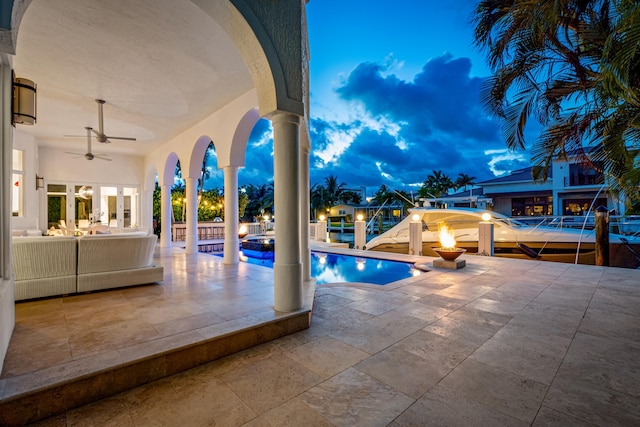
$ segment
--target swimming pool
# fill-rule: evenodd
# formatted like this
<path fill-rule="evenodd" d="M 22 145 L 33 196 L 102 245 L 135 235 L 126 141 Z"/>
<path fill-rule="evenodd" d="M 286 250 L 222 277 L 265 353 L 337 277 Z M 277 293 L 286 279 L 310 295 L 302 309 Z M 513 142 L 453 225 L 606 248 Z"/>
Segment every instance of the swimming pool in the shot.
<path fill-rule="evenodd" d="M 374 258 L 368 258 L 313 251 L 311 255 L 311 276 L 315 278 L 317 284 L 322 284 L 348 282 L 362 282 L 382 285 L 419 275 L 421 271 L 414 268 L 412 263 L 385 260 Z M 241 261 L 273 268 L 274 252 L 263 252 L 254 257 L 253 251 L 243 251 L 240 258 Z"/>

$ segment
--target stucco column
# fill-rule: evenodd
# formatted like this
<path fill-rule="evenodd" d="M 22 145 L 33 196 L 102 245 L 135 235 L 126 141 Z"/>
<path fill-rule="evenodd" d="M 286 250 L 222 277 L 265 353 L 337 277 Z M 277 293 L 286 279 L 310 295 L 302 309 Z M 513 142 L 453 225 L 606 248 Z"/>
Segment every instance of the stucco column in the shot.
<path fill-rule="evenodd" d="M 299 172 L 300 152 L 299 136 L 300 118 L 295 115 L 287 113 L 276 113 L 272 118 L 274 134 L 274 189 L 275 227 L 274 295 L 274 303 L 276 311 L 290 312 L 302 308 L 302 275 L 300 229 L 300 205 L 298 200 L 300 185 L 300 176 Z"/>
<path fill-rule="evenodd" d="M 185 178 L 185 183 L 186 213 L 186 228 L 185 245 L 186 253 L 189 254 L 197 253 L 197 245 L 198 241 L 197 230 L 197 207 L 198 203 L 197 196 L 197 182 L 196 178 Z"/>
<path fill-rule="evenodd" d="M 239 261 L 239 240 L 238 231 L 239 213 L 238 190 L 238 166 L 228 166 L 224 168 L 224 211 L 225 219 L 224 254 L 224 264 L 237 264 Z"/>
<path fill-rule="evenodd" d="M 308 146 L 301 146 L 300 151 L 300 180 L 299 199 L 301 219 L 300 224 L 301 257 L 302 265 L 302 280 L 306 282 L 311 280 L 311 271 L 310 267 L 311 263 L 309 231 L 310 225 L 310 220 L 309 216 L 310 204 L 309 184 L 310 180 L 309 173 L 309 156 L 310 150 Z"/>
<path fill-rule="evenodd" d="M 170 186 L 166 185 L 161 185 L 161 216 L 160 220 L 161 226 L 160 243 L 160 247 L 171 247 L 171 211 L 172 207 L 171 198 L 171 190 Z"/>

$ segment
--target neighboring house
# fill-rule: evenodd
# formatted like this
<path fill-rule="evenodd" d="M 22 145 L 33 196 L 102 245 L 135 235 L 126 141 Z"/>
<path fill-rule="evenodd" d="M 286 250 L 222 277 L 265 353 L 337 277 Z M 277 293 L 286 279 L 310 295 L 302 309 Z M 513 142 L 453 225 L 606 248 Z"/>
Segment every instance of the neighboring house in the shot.
<path fill-rule="evenodd" d="M 377 214 L 381 214 L 384 221 L 396 222 L 402 219 L 405 215 L 403 203 L 397 202 L 390 203 L 381 207 L 377 205 L 368 204 L 343 204 L 337 205 L 331 208 L 328 213 L 328 218 L 335 219 L 344 218 L 348 222 L 355 220 L 359 214 L 363 214 L 363 219 L 367 221 Z"/>
<path fill-rule="evenodd" d="M 602 173 L 592 167 L 581 164 L 574 156 L 567 161 L 557 160 L 553 162 L 549 177 L 546 182 L 534 182 L 531 167 L 513 171 L 511 174 L 478 183 L 486 197 L 493 199 L 493 207 L 495 211 L 510 216 L 541 216 L 545 215 L 566 216 L 583 215 L 593 204 L 593 208 L 601 205 L 620 214 L 624 214 L 624 205 L 609 193 Z"/>
<path fill-rule="evenodd" d="M 493 209 L 498 212 L 508 216 L 533 216 L 554 215 L 553 202 L 553 180 L 551 177 L 545 182 L 534 182 L 532 176 L 532 167 L 526 168 L 514 171 L 510 174 L 478 183 L 481 187 L 485 196 L 490 197 L 493 201 Z"/>
<path fill-rule="evenodd" d="M 333 207 L 329 209 L 328 216 L 330 218 L 345 218 L 346 221 L 350 222 L 356 218 L 359 213 L 365 217 L 366 217 L 366 206 L 358 204 L 341 204 Z"/>

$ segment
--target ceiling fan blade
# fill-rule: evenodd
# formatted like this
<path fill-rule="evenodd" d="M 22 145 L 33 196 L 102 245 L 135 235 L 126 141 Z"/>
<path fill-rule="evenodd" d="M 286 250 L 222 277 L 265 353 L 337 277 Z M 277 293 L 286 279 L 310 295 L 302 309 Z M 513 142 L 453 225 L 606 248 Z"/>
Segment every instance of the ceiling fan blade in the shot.
<path fill-rule="evenodd" d="M 66 152 L 64 153 L 78 156 L 83 156 L 86 154 L 84 153 L 70 152 Z"/>
<path fill-rule="evenodd" d="M 112 159 L 98 155 L 95 155 L 94 153 L 94 158 L 97 159 L 108 161 L 112 161 Z"/>
<path fill-rule="evenodd" d="M 85 135 L 66 135 L 66 134 L 62 136 L 67 137 L 81 137 L 85 138 L 87 136 Z"/>
<path fill-rule="evenodd" d="M 136 138 L 128 137 L 122 137 L 106 136 L 108 139 L 125 140 L 132 141 L 136 141 Z"/>

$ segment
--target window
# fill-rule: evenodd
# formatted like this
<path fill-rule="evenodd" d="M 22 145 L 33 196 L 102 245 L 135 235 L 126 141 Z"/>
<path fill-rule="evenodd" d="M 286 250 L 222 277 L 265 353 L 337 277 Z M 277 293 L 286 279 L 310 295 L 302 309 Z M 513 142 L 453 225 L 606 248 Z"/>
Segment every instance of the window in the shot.
<path fill-rule="evenodd" d="M 579 216 L 584 215 L 588 212 L 593 200 L 585 198 L 581 199 L 575 198 L 577 199 L 567 199 L 563 200 L 563 207 L 565 216 Z M 598 198 L 594 204 L 593 203 L 593 208 L 600 206 L 607 206 L 607 198 Z"/>
<path fill-rule="evenodd" d="M 512 212 L 511 216 L 536 216 L 553 215 L 553 196 L 534 196 L 536 197 L 516 198 L 512 198 Z"/>
<path fill-rule="evenodd" d="M 569 185 L 572 186 L 593 185 L 602 184 L 604 181 L 603 174 L 597 170 L 593 167 L 579 164 L 570 164 L 569 171 Z M 602 169 L 599 166 L 598 169 Z"/>
<path fill-rule="evenodd" d="M 13 149 L 12 162 L 12 198 L 11 202 L 12 210 L 12 216 L 16 217 L 20 217 L 24 216 L 24 201 L 25 197 L 24 192 L 24 186 L 25 182 L 24 175 L 24 151 Z"/>

